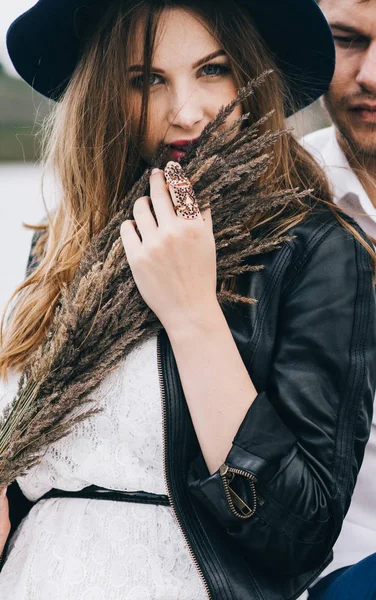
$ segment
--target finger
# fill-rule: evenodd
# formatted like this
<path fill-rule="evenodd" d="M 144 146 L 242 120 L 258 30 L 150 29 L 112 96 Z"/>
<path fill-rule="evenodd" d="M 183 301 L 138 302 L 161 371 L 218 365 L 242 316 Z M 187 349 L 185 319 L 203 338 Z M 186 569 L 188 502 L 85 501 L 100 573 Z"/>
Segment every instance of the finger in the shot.
<path fill-rule="evenodd" d="M 152 172 L 150 179 L 150 193 L 151 199 L 158 223 L 160 227 L 176 218 L 176 216 L 172 200 L 168 189 L 166 183 L 163 171 L 155 168 Z"/>
<path fill-rule="evenodd" d="M 131 220 L 125 220 L 121 225 L 120 231 L 121 237 L 128 261 L 128 263 L 132 256 L 139 248 L 141 244 L 140 238 L 136 231 L 136 225 L 135 221 Z"/>
<path fill-rule="evenodd" d="M 157 223 L 151 211 L 151 201 L 149 196 L 145 196 L 137 199 L 134 205 L 133 211 L 133 215 L 138 229 L 141 235 L 142 241 L 145 241 L 145 239 L 150 239 L 151 237 L 156 231 L 158 227 Z"/>
<path fill-rule="evenodd" d="M 214 228 L 213 227 L 212 216 L 211 210 L 212 209 L 208 208 L 202 211 L 201 210 L 201 214 L 206 226 L 210 229 Z"/>

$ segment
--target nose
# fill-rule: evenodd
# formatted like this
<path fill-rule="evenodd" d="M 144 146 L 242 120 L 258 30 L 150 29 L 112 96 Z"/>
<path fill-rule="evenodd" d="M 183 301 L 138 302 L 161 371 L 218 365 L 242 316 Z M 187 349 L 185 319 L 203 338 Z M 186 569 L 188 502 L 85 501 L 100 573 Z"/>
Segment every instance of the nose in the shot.
<path fill-rule="evenodd" d="M 205 107 L 200 94 L 197 89 L 192 88 L 184 90 L 179 90 L 172 95 L 169 109 L 168 120 L 169 124 L 183 129 L 189 131 L 193 131 L 197 125 L 199 123 L 203 120 L 205 113 Z"/>
<path fill-rule="evenodd" d="M 376 93 L 376 40 L 373 40 L 369 45 L 363 57 L 358 73 L 356 80 L 359 85 L 365 90 L 372 93 Z"/>

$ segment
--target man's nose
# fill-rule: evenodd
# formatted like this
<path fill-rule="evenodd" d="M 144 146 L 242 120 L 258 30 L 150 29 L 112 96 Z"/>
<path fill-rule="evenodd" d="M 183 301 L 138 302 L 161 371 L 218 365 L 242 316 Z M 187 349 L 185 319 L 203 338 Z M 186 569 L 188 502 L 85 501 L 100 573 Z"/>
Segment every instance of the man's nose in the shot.
<path fill-rule="evenodd" d="M 169 121 L 170 125 L 178 126 L 186 130 L 193 130 L 195 125 L 203 119 L 205 111 L 204 107 L 200 99 L 200 94 L 192 88 L 189 91 L 175 94 L 171 102 L 169 113 Z"/>
<path fill-rule="evenodd" d="M 372 93 L 376 93 L 376 40 L 373 40 L 368 47 L 368 48 L 363 57 L 359 71 L 356 80 L 357 82 L 363 89 Z"/>

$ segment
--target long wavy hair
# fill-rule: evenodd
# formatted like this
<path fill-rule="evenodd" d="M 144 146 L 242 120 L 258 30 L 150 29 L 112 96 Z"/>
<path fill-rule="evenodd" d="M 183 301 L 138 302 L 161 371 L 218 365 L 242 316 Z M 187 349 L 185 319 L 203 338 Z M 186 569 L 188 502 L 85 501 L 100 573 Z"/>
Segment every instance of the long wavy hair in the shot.
<path fill-rule="evenodd" d="M 158 24 L 163 11 L 172 7 L 179 7 L 192 12 L 199 17 L 226 52 L 238 88 L 270 68 L 274 71 L 243 107 L 244 112 L 250 112 L 249 122 L 254 122 L 270 111 L 274 111 L 264 129 L 277 130 L 285 128 L 285 111 L 290 99 L 282 77 L 254 24 L 250 13 L 235 0 L 117 0 L 109 3 L 102 14 L 86 19 L 85 34 L 80 61 L 67 88 L 47 120 L 45 128 L 45 162 L 51 165 L 61 183 L 62 194 L 60 202 L 45 224 L 39 226 L 41 233 L 36 250 L 40 258 L 38 266 L 14 292 L 4 313 L 1 326 L 0 377 L 6 378 L 9 369 L 21 370 L 26 359 L 42 341 L 51 322 L 63 285 L 71 283 L 84 251 L 94 235 L 101 231 L 118 210 L 119 202 L 145 168 L 139 149 L 147 129 L 150 72 Z M 327 181 L 321 169 L 290 133 L 278 138 L 273 150 L 274 158 L 263 178 L 263 183 L 275 181 L 275 188 L 313 188 L 317 200 L 328 205 L 336 216 L 366 247 L 375 261 L 373 250 L 343 218 L 332 202 Z M 144 65 L 141 114 L 136 125 L 131 121 L 133 112 L 128 99 L 125 76 L 136 40 L 142 30 L 144 37 Z M 278 214 L 264 206 L 253 222 L 244 225 L 251 229 L 265 222 L 276 223 L 285 232 L 302 220 L 311 208 L 311 202 L 301 200 L 280 210 Z M 10 302 L 12 307 L 5 326 L 5 317 Z"/>

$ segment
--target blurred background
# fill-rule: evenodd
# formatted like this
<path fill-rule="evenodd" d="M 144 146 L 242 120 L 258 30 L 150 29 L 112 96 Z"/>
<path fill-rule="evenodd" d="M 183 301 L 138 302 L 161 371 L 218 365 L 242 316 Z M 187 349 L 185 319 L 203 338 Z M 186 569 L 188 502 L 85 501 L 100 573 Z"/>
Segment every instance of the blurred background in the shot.
<path fill-rule="evenodd" d="M 39 223 L 46 211 L 42 197 L 42 188 L 41 184 L 42 168 L 38 163 L 40 148 L 35 138 L 43 118 L 50 109 L 49 102 L 35 92 L 18 77 L 12 66 L 6 50 L 6 32 L 11 22 L 34 4 L 33 0 L 11 0 L 11 2 L 2 2 L 0 14 L 0 310 L 1 315 L 7 300 L 16 287 L 23 279 L 31 240 L 32 232 L 23 227 L 23 223 Z M 46 199 L 51 205 L 52 195 L 45 190 Z"/>
<path fill-rule="evenodd" d="M 6 32 L 11 22 L 35 3 L 33 0 L 11 0 L 11 2 L 3 2 L 0 13 L 0 314 L 2 312 L 7 300 L 16 287 L 23 279 L 33 231 L 24 228 L 22 223 L 35 224 L 40 222 L 48 209 L 53 207 L 55 200 L 54 188 L 51 177 L 47 174 L 42 188 L 43 168 L 39 161 L 41 151 L 39 133 L 43 119 L 51 109 L 52 103 L 34 91 L 18 77 L 6 52 Z M 289 124 L 294 127 L 296 134 L 300 136 L 311 131 L 327 126 L 329 121 L 318 102 L 289 120 Z"/>

